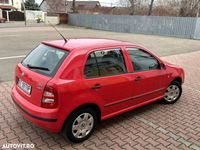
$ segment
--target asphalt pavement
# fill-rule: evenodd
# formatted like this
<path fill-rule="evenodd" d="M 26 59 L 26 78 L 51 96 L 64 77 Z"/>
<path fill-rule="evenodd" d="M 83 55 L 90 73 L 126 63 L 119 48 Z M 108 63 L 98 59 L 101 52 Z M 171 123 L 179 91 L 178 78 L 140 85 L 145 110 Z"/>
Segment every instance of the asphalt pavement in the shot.
<path fill-rule="evenodd" d="M 14 79 L 14 70 L 16 63 L 20 62 L 26 54 L 27 54 L 42 41 L 47 40 L 56 40 L 61 38 L 57 32 L 53 28 L 49 26 L 29 27 L 22 27 L 24 26 L 14 27 L 10 25 L 6 28 L 5 26 L 0 28 L 0 82 L 11 81 Z M 104 31 L 88 29 L 77 27 L 65 25 L 61 25 L 56 27 L 63 33 L 66 38 L 92 37 L 97 38 L 108 38 L 122 40 L 140 44 L 146 47 L 155 53 L 160 56 L 166 56 L 178 54 L 182 53 L 186 53 L 200 50 L 200 44 L 199 40 L 181 39 L 177 38 L 156 36 L 135 34 L 127 33 L 120 33 Z"/>

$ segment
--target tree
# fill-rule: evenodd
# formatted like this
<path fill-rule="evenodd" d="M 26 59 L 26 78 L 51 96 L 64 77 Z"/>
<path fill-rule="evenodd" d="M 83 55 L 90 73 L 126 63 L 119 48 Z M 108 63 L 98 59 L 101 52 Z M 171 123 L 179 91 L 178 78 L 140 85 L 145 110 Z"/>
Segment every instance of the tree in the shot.
<path fill-rule="evenodd" d="M 34 0 L 26 0 L 25 2 L 25 6 L 26 10 L 39 10 L 40 9 L 38 4 L 34 2 L 36 1 Z"/>
<path fill-rule="evenodd" d="M 136 0 L 129 0 L 130 4 L 130 15 L 134 15 L 135 14 L 135 10 Z"/>
<path fill-rule="evenodd" d="M 130 15 L 134 15 L 140 13 L 145 10 L 147 5 L 148 7 L 148 1 L 150 0 L 119 0 L 118 6 L 119 5 L 121 7 L 125 7 L 129 8 Z"/>
<path fill-rule="evenodd" d="M 149 6 L 149 10 L 148 15 L 150 16 L 152 13 L 153 6 L 154 0 L 151 0 L 151 2 Z"/>
<path fill-rule="evenodd" d="M 72 8 L 73 12 L 76 12 L 76 0 L 73 0 L 72 3 Z"/>
<path fill-rule="evenodd" d="M 181 0 L 180 15 L 181 16 L 189 16 L 191 17 L 196 15 L 194 14 L 198 15 L 199 11 L 200 0 Z"/>

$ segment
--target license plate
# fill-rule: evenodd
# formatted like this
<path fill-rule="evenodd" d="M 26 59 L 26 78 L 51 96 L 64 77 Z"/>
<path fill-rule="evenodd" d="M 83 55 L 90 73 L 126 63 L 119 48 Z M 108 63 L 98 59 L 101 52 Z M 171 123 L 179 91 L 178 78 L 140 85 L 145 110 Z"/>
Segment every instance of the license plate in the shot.
<path fill-rule="evenodd" d="M 28 94 L 31 94 L 31 91 L 32 87 L 28 84 L 20 79 L 18 81 L 18 87 Z"/>

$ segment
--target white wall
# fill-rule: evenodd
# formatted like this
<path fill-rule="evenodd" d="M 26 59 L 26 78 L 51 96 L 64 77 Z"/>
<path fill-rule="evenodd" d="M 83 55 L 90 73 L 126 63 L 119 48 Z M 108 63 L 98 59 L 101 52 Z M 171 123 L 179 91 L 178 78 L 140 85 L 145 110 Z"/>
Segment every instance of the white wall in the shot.
<path fill-rule="evenodd" d="M 13 0 L 13 5 L 16 9 L 17 7 L 17 10 L 21 11 L 21 6 L 22 0 Z M 12 1 L 10 0 L 9 1 L 9 3 L 7 4 L 0 3 L 2 5 L 12 5 Z"/>
<path fill-rule="evenodd" d="M 27 22 L 36 22 L 39 17 L 44 23 L 45 19 L 45 12 L 40 11 L 36 11 L 28 10 L 26 12 L 26 18 Z"/>
<path fill-rule="evenodd" d="M 0 8 L 0 17 L 2 17 L 2 10 Z"/>
<path fill-rule="evenodd" d="M 56 25 L 56 24 L 59 24 L 59 17 L 58 16 L 47 16 L 45 17 L 45 24 L 49 24 L 50 21 L 50 23 Z M 49 22 L 48 21 L 49 21 Z"/>

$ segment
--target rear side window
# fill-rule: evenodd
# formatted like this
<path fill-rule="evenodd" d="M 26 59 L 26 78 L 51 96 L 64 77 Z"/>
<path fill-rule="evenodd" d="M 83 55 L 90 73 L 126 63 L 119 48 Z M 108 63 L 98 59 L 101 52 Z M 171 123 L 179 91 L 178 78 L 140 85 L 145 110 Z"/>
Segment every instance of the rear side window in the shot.
<path fill-rule="evenodd" d="M 88 58 L 86 64 L 85 63 L 84 74 L 85 78 L 92 78 L 99 77 L 99 72 L 96 60 L 95 54 L 93 53 L 91 53 Z"/>
<path fill-rule="evenodd" d="M 68 54 L 70 52 L 62 50 L 49 46 L 42 44 L 41 44 L 33 50 L 22 62 L 23 65 L 27 67 L 33 71 L 50 77 L 54 76 L 61 64 Z"/>
<path fill-rule="evenodd" d="M 127 72 L 123 55 L 121 49 L 110 49 L 108 50 L 103 50 L 94 52 L 90 54 L 86 63 L 84 71 L 85 75 L 86 78 L 90 78 L 102 76 L 108 76 L 122 74 Z"/>
<path fill-rule="evenodd" d="M 131 59 L 132 63 L 134 67 L 134 70 L 138 72 L 142 71 L 146 71 L 150 70 L 159 69 L 160 67 L 159 63 L 153 56 L 146 52 L 140 49 L 134 48 L 127 48 L 128 53 Z"/>

